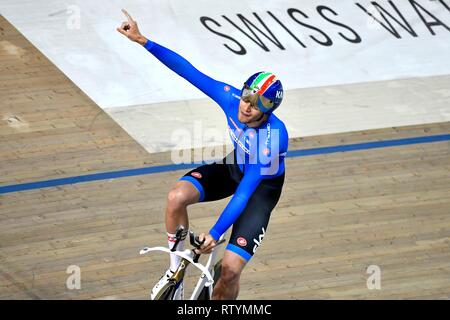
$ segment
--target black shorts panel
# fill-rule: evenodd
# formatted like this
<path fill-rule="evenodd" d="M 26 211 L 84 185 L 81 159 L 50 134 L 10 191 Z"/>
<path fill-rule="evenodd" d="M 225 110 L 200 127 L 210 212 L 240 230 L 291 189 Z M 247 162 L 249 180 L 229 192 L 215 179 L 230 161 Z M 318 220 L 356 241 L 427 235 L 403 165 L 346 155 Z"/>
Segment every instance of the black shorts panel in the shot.
<path fill-rule="evenodd" d="M 191 181 L 198 188 L 201 194 L 200 201 L 205 202 L 218 200 L 226 198 L 234 194 L 243 176 L 236 164 L 230 164 L 225 158 L 221 162 L 203 165 L 188 172 L 179 180 Z"/>
<path fill-rule="evenodd" d="M 233 225 L 230 240 L 227 249 L 239 254 L 247 261 L 251 258 L 261 244 L 266 233 L 271 213 L 278 202 L 281 195 L 282 188 L 284 181 L 284 173 L 280 176 L 272 179 L 263 180 L 252 195 L 244 210 Z"/>

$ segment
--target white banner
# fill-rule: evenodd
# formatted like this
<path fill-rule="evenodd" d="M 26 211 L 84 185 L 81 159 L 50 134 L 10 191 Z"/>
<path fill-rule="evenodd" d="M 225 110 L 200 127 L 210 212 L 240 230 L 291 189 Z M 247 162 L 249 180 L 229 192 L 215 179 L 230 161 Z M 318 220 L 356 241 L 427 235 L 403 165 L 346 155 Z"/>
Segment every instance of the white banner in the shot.
<path fill-rule="evenodd" d="M 0 0 L 0 12 L 11 22 L 102 108 L 202 98 L 204 95 L 168 69 L 137 44 L 131 42 L 115 30 L 126 19 L 120 11 L 123 5 L 138 23 L 142 33 L 149 38 L 181 54 L 200 70 L 212 77 L 239 87 L 250 74 L 260 70 L 268 70 L 277 74 L 287 89 L 291 89 L 414 77 L 450 74 L 450 1 L 408 0 L 377 1 L 309 0 L 260 1 L 248 0 L 233 1 L 137 0 L 120 1 Z"/>

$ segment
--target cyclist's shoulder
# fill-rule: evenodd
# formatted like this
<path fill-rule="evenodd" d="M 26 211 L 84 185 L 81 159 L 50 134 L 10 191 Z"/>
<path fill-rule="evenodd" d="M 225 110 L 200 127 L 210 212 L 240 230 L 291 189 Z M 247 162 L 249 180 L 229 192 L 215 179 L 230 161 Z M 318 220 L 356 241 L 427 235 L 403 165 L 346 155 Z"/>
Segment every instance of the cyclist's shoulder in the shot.
<path fill-rule="evenodd" d="M 223 82 L 220 82 L 219 89 L 221 92 L 221 98 L 219 102 L 219 104 L 228 116 L 235 108 L 233 108 L 239 104 L 240 96 L 240 90 L 239 90 L 231 85 Z"/>
<path fill-rule="evenodd" d="M 215 83 L 216 90 L 220 90 L 222 93 L 231 95 L 238 99 L 240 99 L 240 90 L 230 84 L 227 83 L 222 81 L 215 80 L 211 78 Z"/>
<path fill-rule="evenodd" d="M 229 87 L 224 89 L 228 90 L 230 95 L 233 100 L 239 101 L 240 99 L 241 90 L 240 90 L 235 87 L 231 85 L 228 84 L 225 86 Z"/>
<path fill-rule="evenodd" d="M 280 140 L 288 140 L 288 132 L 285 123 L 279 118 L 274 114 L 271 114 L 268 120 L 268 125 L 271 131 L 272 130 L 278 130 Z"/>
<path fill-rule="evenodd" d="M 275 128 L 275 127 L 281 129 L 286 130 L 286 128 L 285 124 L 276 114 L 272 113 L 268 119 L 268 122 L 270 122 L 271 126 Z"/>

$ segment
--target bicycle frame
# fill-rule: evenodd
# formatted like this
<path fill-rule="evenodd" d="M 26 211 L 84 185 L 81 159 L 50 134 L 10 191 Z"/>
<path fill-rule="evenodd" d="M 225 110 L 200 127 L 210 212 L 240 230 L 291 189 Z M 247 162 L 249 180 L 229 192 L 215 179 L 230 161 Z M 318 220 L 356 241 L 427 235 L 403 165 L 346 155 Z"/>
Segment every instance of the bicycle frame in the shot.
<path fill-rule="evenodd" d="M 218 254 L 217 250 L 213 250 L 209 256 L 209 257 L 205 266 L 193 260 L 194 254 L 193 250 L 189 249 L 182 251 L 172 251 L 166 247 L 146 247 L 140 250 L 140 255 L 146 254 L 150 252 L 158 251 L 176 255 L 182 258 L 180 265 L 174 273 L 173 277 L 178 278 L 184 278 L 184 273 L 189 263 L 199 269 L 202 273 L 191 295 L 190 300 L 197 300 L 200 294 L 205 286 L 208 290 L 209 299 L 212 295 L 212 291 L 214 280 L 214 268 Z M 218 244 L 223 242 L 225 235 L 222 235 L 217 242 Z"/>

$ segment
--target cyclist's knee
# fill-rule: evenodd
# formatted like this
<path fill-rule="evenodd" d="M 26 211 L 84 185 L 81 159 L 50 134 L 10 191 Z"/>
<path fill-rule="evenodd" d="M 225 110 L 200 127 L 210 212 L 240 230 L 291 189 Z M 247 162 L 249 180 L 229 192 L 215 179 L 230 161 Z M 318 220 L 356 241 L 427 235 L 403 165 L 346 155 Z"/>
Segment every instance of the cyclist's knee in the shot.
<path fill-rule="evenodd" d="M 188 205 L 196 202 L 197 195 L 185 185 L 177 183 L 169 192 L 167 198 L 168 203 L 172 205 L 177 207 L 188 206 Z"/>
<path fill-rule="evenodd" d="M 167 198 L 168 203 L 172 205 L 177 207 L 182 206 L 187 206 L 188 204 L 188 200 L 185 194 L 182 189 L 175 187 L 169 191 Z"/>
<path fill-rule="evenodd" d="M 222 281 L 226 282 L 228 284 L 235 284 L 239 282 L 239 280 L 241 272 L 241 268 L 235 266 L 231 264 L 224 263 L 222 264 L 221 277 Z"/>

